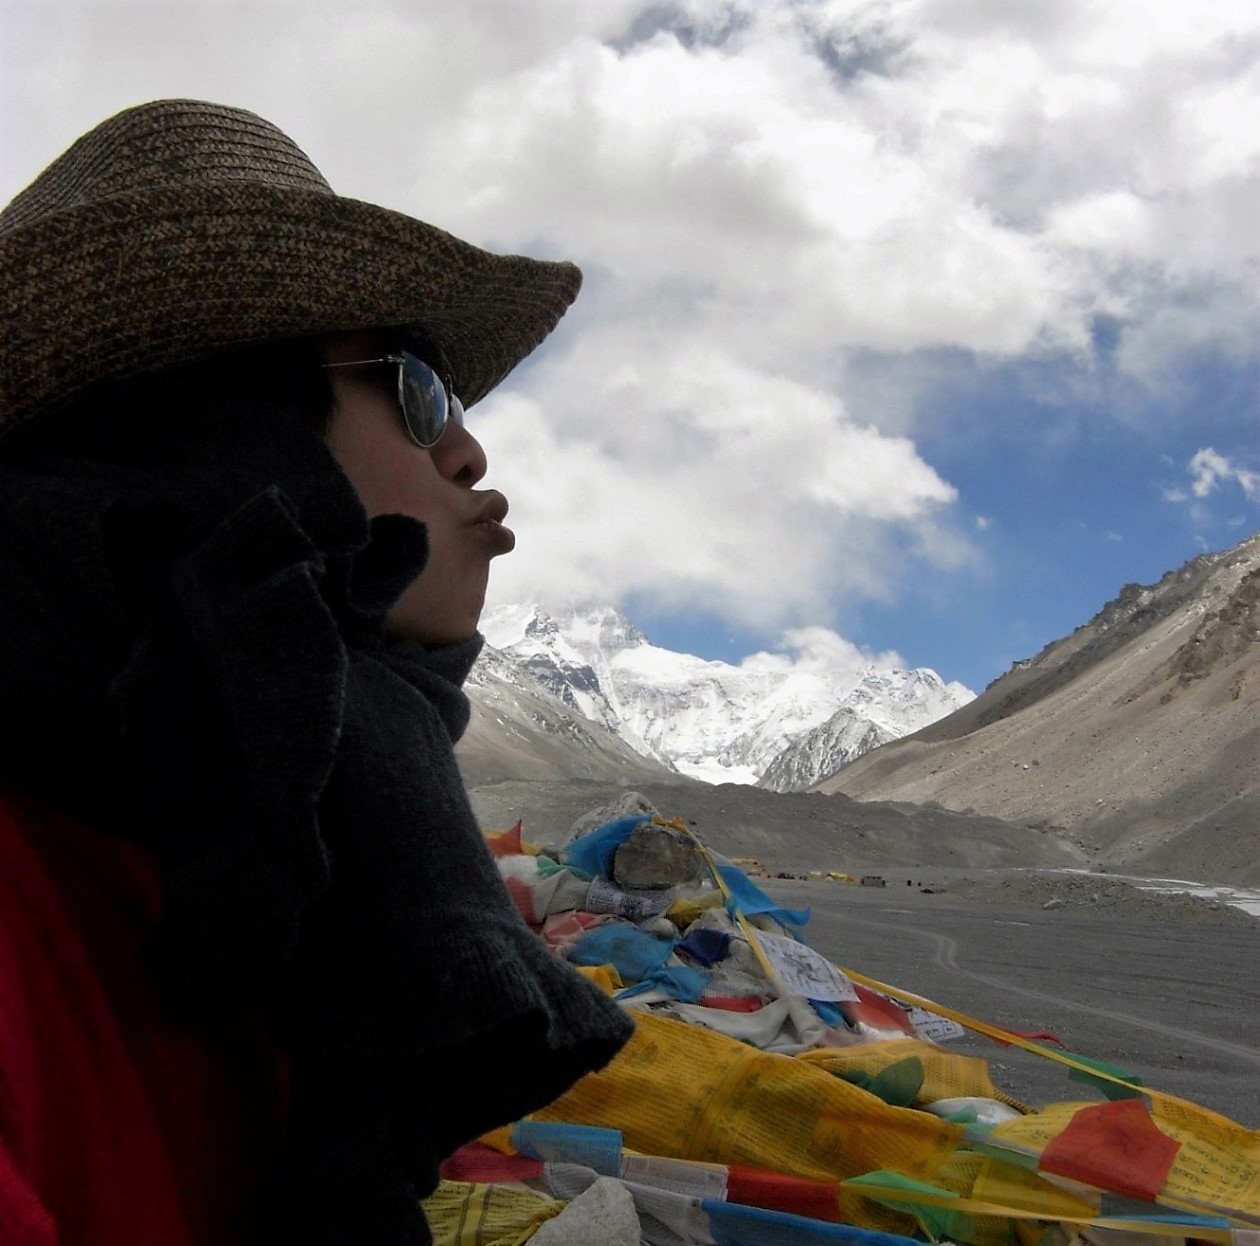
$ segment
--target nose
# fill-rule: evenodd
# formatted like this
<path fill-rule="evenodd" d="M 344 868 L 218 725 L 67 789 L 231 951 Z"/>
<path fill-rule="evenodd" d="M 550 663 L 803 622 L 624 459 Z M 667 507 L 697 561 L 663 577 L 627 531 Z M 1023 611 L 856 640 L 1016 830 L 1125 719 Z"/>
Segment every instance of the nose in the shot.
<path fill-rule="evenodd" d="M 428 450 L 435 465 L 442 476 L 454 483 L 467 487 L 472 487 L 485 476 L 488 466 L 485 452 L 480 443 L 465 427 L 452 421 L 445 429 L 439 441 Z"/>

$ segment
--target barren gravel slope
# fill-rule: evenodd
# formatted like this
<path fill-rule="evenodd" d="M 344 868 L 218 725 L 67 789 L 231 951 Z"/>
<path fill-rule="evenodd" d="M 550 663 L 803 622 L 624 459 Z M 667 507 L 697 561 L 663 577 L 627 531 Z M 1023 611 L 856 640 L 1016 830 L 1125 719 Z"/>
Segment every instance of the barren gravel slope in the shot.
<path fill-rule="evenodd" d="M 684 780 L 673 784 L 639 784 L 634 787 L 665 817 L 679 817 L 693 827 L 714 850 L 731 857 L 756 857 L 772 869 L 797 872 L 818 869 L 858 873 L 896 868 L 912 871 L 933 867 L 955 869 L 1088 867 L 1092 857 L 1068 837 L 987 817 L 908 805 L 860 802 L 805 793 L 782 794 L 742 785 L 711 785 Z M 526 838 L 545 843 L 561 842 L 576 819 L 625 795 L 625 789 L 608 782 L 512 782 L 479 785 L 471 789 L 473 807 L 484 827 L 505 828 L 521 818 Z"/>
<path fill-rule="evenodd" d="M 1195 877 L 1240 883 L 1260 880 L 1260 539 L 1256 536 L 1195 574 L 1192 593 L 1174 576 L 1127 604 L 1135 608 L 1099 617 L 992 687 L 958 715 L 867 755 L 818 786 L 819 791 L 867 799 L 939 803 L 950 809 L 978 811 L 1017 822 L 1062 827 L 1113 866 L 1156 873 L 1192 861 Z M 1162 613 L 1158 589 L 1168 589 Z"/>

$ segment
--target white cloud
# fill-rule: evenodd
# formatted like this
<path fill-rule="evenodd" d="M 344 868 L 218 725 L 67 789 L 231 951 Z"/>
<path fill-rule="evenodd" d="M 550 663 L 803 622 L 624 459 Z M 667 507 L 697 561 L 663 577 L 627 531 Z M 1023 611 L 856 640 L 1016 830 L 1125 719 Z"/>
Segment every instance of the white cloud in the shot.
<path fill-rule="evenodd" d="M 835 398 L 719 350 L 679 355 L 667 336 L 627 358 L 652 360 L 650 367 L 626 361 L 625 345 L 593 328 L 572 360 L 544 357 L 516 393 L 494 396 L 475 414 L 476 429 L 495 468 L 491 479 L 508 494 L 523 538 L 515 554 L 498 565 L 493 588 L 496 601 L 527 599 L 545 582 L 554 594 L 573 597 L 638 594 L 685 609 L 695 604 L 769 628 L 802 617 L 823 617 L 836 594 L 887 592 L 899 566 L 891 535 L 928 529 L 954 492 L 918 457 L 911 442 L 852 424 Z M 552 372 L 563 371 L 566 386 L 552 386 Z"/>
<path fill-rule="evenodd" d="M 704 310 L 739 344 L 758 343 L 797 370 L 824 367 L 829 353 L 859 345 L 900 352 L 935 345 L 1011 355 L 1048 343 L 1086 349 L 1090 316 L 1100 309 L 1147 318 L 1161 309 L 1153 288 L 1245 288 L 1242 269 L 1260 256 L 1251 214 L 1260 136 L 1260 71 L 1251 6 L 1217 0 L 1190 13 L 1182 0 L 1018 6 L 921 0 L 660 4 L 639 0 L 410 5 L 380 0 L 351 6 L 50 0 L 5 13 L 4 105 L 27 123 L 6 142 L 0 188 L 14 190 L 79 129 L 111 109 L 150 95 L 200 93 L 262 109 L 299 136 L 341 190 L 394 203 L 487 242 L 570 253 L 620 288 L 619 305 L 630 314 L 663 297 L 685 316 Z"/>
<path fill-rule="evenodd" d="M 1161 393 L 1176 394 L 1186 359 L 1209 350 L 1254 358 L 1260 245 L 1253 223 L 1260 144 L 1260 23 L 1249 0 L 1065 0 L 1043 5 L 991 0 L 536 0 L 201 3 L 196 0 L 49 0 L 5 9 L 0 55 L 0 108 L 11 118 L 0 153 L 0 199 L 16 191 L 65 143 L 109 112 L 143 98 L 180 93 L 234 102 L 267 114 L 307 148 L 339 191 L 404 209 L 492 247 L 578 259 L 588 288 L 549 348 L 473 414 L 522 536 L 518 553 L 497 564 L 496 595 L 657 596 L 773 626 L 832 616 L 837 598 L 892 595 L 904 576 L 975 563 L 974 535 L 1004 517 L 963 513 L 951 484 L 925 455 L 914 397 L 933 377 L 923 352 L 971 352 L 987 361 L 1065 355 L 1088 365 L 1098 316 L 1117 324 L 1116 366 Z M 1235 484 L 1255 500 L 1256 473 L 1204 459 L 1190 488 Z M 877 359 L 887 381 L 848 388 L 855 351 Z"/>
<path fill-rule="evenodd" d="M 761 651 L 747 656 L 739 663 L 742 668 L 752 671 L 794 671 L 799 674 L 815 674 L 829 676 L 846 674 L 857 676 L 872 665 L 880 670 L 905 668 L 906 664 L 902 656 L 893 650 L 876 653 L 855 645 L 831 629 L 817 626 L 787 629 L 780 639 L 779 649 L 774 652 Z"/>
<path fill-rule="evenodd" d="M 1230 459 L 1208 446 L 1198 451 L 1191 459 L 1186 469 L 1191 478 L 1191 492 L 1195 498 L 1202 499 L 1210 495 L 1223 483 L 1234 482 L 1240 487 L 1247 498 L 1260 503 L 1260 473 L 1237 466 Z"/>

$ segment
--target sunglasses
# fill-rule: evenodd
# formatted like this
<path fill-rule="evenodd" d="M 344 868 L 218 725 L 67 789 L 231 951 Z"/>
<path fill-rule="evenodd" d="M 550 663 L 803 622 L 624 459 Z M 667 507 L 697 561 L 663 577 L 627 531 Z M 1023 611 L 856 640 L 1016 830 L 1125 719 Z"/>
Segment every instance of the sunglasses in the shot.
<path fill-rule="evenodd" d="M 410 352 L 404 351 L 378 358 L 322 364 L 325 369 L 384 364 L 392 364 L 398 367 L 397 393 L 405 427 L 410 439 L 421 448 L 430 449 L 438 443 L 450 422 L 464 427 L 464 409 L 460 400 L 432 367 Z"/>

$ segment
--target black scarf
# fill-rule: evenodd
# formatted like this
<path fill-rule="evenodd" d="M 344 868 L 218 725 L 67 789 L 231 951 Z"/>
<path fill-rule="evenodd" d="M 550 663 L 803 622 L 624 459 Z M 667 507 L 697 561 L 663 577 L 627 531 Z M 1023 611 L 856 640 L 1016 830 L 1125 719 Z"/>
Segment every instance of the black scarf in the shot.
<path fill-rule="evenodd" d="M 461 1143 L 544 1104 L 616 1053 L 631 1026 L 620 1010 L 558 960 L 520 921 L 475 824 L 452 752 L 469 716 L 461 686 L 480 641 L 434 650 L 384 637 L 383 613 L 425 564 L 424 527 L 397 515 L 370 521 L 320 439 L 292 414 L 251 412 L 199 424 L 143 413 L 8 456 L 0 471 L 0 772 L 154 851 L 166 878 L 166 915 L 153 952 L 174 1008 L 208 1014 L 243 997 L 268 999 L 294 1068 L 291 1142 L 266 1241 L 401 1246 L 430 1241 L 417 1200 L 437 1183 L 437 1163 Z"/>

